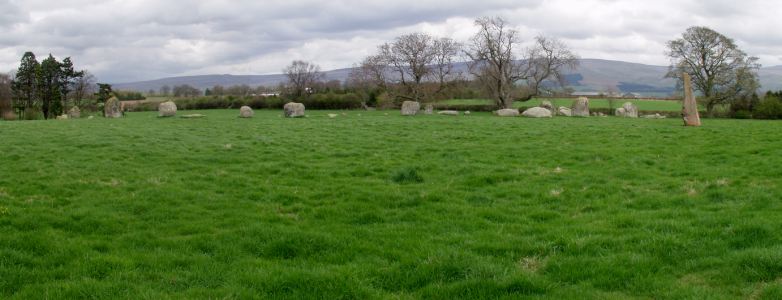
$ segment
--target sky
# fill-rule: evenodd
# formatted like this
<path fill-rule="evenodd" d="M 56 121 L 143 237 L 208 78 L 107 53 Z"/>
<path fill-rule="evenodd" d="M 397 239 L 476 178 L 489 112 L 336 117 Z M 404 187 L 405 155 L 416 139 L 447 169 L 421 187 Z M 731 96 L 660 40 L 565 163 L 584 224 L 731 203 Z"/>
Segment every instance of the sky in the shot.
<path fill-rule="evenodd" d="M 404 34 L 422 32 L 466 43 L 475 32 L 474 19 L 483 16 L 501 16 L 520 32 L 523 43 L 527 43 L 539 34 L 558 38 L 583 58 L 607 59 L 668 66 L 664 45 L 692 26 L 707 26 L 735 40 L 744 51 L 759 58 L 764 66 L 782 65 L 782 20 L 782 2 L 775 0 L 522 0 L 443 1 L 411 0 L 138 0 L 0 0 L 0 73 L 17 69 L 24 51 L 33 51 L 40 60 L 50 53 L 59 59 L 71 56 L 77 68 L 90 70 L 100 81 L 115 83 L 188 75 L 221 74 L 277 74 L 293 60 L 304 60 L 319 64 L 323 70 L 351 67 L 376 51 L 377 46 Z"/>

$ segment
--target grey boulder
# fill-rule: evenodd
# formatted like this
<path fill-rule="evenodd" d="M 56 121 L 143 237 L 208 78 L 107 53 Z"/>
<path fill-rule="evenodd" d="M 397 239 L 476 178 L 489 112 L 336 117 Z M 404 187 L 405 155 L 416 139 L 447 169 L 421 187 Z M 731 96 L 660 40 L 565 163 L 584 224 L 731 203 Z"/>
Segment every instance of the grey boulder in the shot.
<path fill-rule="evenodd" d="M 535 118 L 551 118 L 552 116 L 551 110 L 548 109 L 543 107 L 533 107 L 524 111 L 522 114 L 524 117 Z"/>
<path fill-rule="evenodd" d="M 290 102 L 284 105 L 284 116 L 288 118 L 292 118 L 303 117 L 305 116 L 305 106 L 301 103 Z"/>
<path fill-rule="evenodd" d="M 243 106 L 240 108 L 240 112 L 239 117 L 242 118 L 251 118 L 254 116 L 254 112 L 251 107 L 247 106 Z"/>
<path fill-rule="evenodd" d="M 401 108 L 401 115 L 406 116 L 414 116 L 420 111 L 420 107 L 421 107 L 419 102 L 411 101 L 404 101 Z"/>
<path fill-rule="evenodd" d="M 501 117 L 516 117 L 520 115 L 520 113 L 518 109 L 502 109 L 495 111 L 494 114 Z"/>
<path fill-rule="evenodd" d="M 171 117 L 175 116 L 177 112 L 177 108 L 176 104 L 172 101 L 165 101 L 167 102 L 160 103 L 158 107 L 159 117 Z"/>

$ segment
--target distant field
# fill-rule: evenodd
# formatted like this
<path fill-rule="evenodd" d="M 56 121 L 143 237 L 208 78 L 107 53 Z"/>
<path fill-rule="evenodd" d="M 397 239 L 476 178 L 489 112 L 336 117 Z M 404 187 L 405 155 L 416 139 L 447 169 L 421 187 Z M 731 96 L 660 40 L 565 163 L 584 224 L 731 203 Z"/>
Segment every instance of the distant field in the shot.
<path fill-rule="evenodd" d="M 681 111 L 682 107 L 681 101 L 671 100 L 653 100 L 631 99 L 614 99 L 614 108 L 617 108 L 626 102 L 632 102 L 636 104 L 640 110 L 655 111 Z M 551 101 L 554 106 L 558 106 L 570 107 L 575 99 L 569 98 L 561 99 L 535 99 L 525 102 L 517 102 L 513 104 L 516 108 L 538 106 L 544 100 Z M 442 103 L 453 105 L 486 105 L 494 103 L 490 100 L 482 99 L 453 99 L 441 102 Z M 590 107 L 597 108 L 609 108 L 609 99 L 590 98 Z"/>
<path fill-rule="evenodd" d="M 204 119 L 158 119 L 155 112 L 130 113 L 123 119 L 0 122 L 0 299 L 522 299 L 782 299 L 782 122 L 706 119 L 702 128 L 683 128 L 679 119 L 566 118 L 538 119 L 492 117 L 488 112 L 456 117 L 433 115 L 402 118 L 397 111 L 310 111 L 307 119 L 284 119 L 279 111 L 257 111 L 254 119 L 238 119 L 236 110 L 183 111 L 207 115 Z"/>

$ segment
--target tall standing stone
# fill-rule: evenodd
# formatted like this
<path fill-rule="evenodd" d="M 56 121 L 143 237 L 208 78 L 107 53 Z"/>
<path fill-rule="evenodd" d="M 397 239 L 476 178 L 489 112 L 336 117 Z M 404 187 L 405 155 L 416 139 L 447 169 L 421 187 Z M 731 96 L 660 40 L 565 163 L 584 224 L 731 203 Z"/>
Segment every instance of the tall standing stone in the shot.
<path fill-rule="evenodd" d="M 572 111 L 572 116 L 581 117 L 588 117 L 590 116 L 589 107 L 589 99 L 585 97 L 580 97 L 574 101 Z"/>
<path fill-rule="evenodd" d="M 406 116 L 415 116 L 420 110 L 420 104 L 419 102 L 411 101 L 404 101 L 401 108 L 401 115 Z"/>
<path fill-rule="evenodd" d="M 684 85 L 684 93 L 685 95 L 683 103 L 683 118 L 685 126 L 701 126 L 701 123 L 698 110 L 697 102 L 692 89 L 691 76 L 687 73 L 682 73 L 683 77 Z"/>
<path fill-rule="evenodd" d="M 121 118 L 122 116 L 121 104 L 118 98 L 116 97 L 112 97 L 106 101 L 104 105 L 104 117 L 109 118 Z"/>
<path fill-rule="evenodd" d="M 638 118 L 639 116 L 639 110 L 637 106 L 631 102 L 625 102 L 621 108 L 624 112 L 623 116 L 622 114 L 621 116 L 629 118 Z M 619 112 L 619 109 L 616 111 Z"/>

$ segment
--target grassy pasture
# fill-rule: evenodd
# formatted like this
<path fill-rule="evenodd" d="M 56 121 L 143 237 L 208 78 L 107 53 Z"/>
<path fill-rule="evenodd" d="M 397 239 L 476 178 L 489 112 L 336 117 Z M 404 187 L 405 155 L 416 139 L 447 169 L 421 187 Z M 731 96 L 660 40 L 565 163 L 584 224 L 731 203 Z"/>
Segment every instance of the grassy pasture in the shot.
<path fill-rule="evenodd" d="M 307 119 L 283 119 L 278 111 L 257 111 L 254 119 L 237 119 L 237 110 L 186 111 L 207 115 L 205 119 L 158 119 L 155 112 L 131 113 L 123 119 L 0 122 L 0 299 L 88 298 L 115 299 L 205 298 L 440 299 L 476 298 L 605 299 L 782 299 L 782 122 L 706 119 L 702 128 L 682 128 L 680 119 L 560 118 L 547 119 L 499 118 L 483 112 L 460 117 L 432 116 L 400 117 L 396 111 L 350 112 L 333 119 L 324 111 L 310 111 Z"/>
<path fill-rule="evenodd" d="M 626 102 L 632 102 L 638 106 L 641 111 L 682 111 L 682 101 L 670 100 L 627 99 L 614 99 L 614 108 L 619 108 Z M 555 107 L 570 107 L 575 99 L 571 98 L 558 98 L 556 99 L 533 99 L 526 102 L 515 102 L 513 106 L 518 108 L 539 106 L 543 100 L 550 100 Z M 492 100 L 480 99 L 452 99 L 441 102 L 441 103 L 453 105 L 485 105 L 492 104 Z M 602 98 L 589 98 L 590 102 L 590 107 L 595 108 L 609 108 L 609 100 Z"/>

